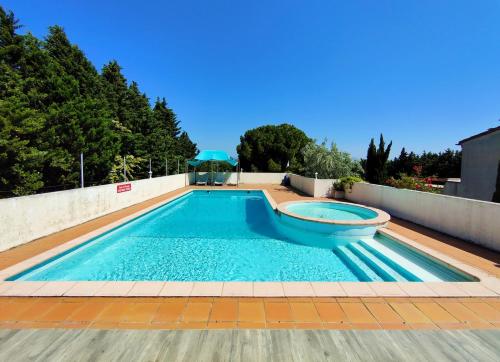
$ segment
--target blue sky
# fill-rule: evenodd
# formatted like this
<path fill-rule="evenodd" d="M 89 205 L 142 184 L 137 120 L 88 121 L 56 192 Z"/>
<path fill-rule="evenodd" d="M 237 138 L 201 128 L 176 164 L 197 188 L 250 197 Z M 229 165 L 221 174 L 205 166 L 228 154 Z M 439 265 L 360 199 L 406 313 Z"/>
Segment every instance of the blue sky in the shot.
<path fill-rule="evenodd" d="M 394 142 L 393 158 L 402 147 L 419 152 L 424 150 L 437 151 L 454 146 L 458 140 L 499 124 L 500 108 L 500 0 L 464 1 L 460 0 L 274 1 L 76 1 L 34 1 L 4 0 L 1 4 L 14 12 L 24 26 L 23 32 L 30 31 L 40 37 L 46 36 L 48 25 L 58 24 L 64 27 L 71 41 L 77 44 L 99 69 L 112 58 L 118 60 L 128 80 L 136 80 L 149 97 L 165 96 L 188 132 L 201 149 L 220 148 L 235 154 L 235 147 L 245 130 L 266 124 L 292 123 L 319 141 L 326 137 L 357 157 L 364 157 L 370 139 L 382 132 L 386 139 Z"/>

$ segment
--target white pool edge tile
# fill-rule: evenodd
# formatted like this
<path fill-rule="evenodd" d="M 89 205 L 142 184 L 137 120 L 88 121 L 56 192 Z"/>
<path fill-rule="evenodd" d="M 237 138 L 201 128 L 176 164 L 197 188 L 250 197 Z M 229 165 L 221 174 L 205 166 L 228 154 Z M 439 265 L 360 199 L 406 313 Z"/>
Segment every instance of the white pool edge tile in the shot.
<path fill-rule="evenodd" d="M 254 297 L 285 297 L 285 295 L 282 282 L 253 282 Z"/>
<path fill-rule="evenodd" d="M 226 297 L 253 297 L 254 293 L 253 282 L 224 282 L 221 296 Z"/>
<path fill-rule="evenodd" d="M 194 286 L 194 282 L 165 282 L 163 289 L 160 291 L 159 296 L 162 297 L 190 297 Z"/>
<path fill-rule="evenodd" d="M 193 288 L 190 296 L 192 297 L 196 296 L 201 297 L 218 297 L 222 296 L 222 293 L 224 282 L 194 282 Z"/>

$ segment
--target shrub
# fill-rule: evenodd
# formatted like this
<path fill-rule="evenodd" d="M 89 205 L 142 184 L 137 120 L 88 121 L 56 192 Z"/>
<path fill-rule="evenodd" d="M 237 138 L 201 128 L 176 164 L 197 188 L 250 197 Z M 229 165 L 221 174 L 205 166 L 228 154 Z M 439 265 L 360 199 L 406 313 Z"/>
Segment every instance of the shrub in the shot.
<path fill-rule="evenodd" d="M 325 179 L 338 179 L 343 177 L 359 175 L 363 173 L 361 165 L 359 161 L 353 159 L 349 153 L 341 151 L 333 142 L 329 149 L 326 140 L 319 144 L 312 142 L 305 146 L 302 151 L 304 159 L 305 176 L 310 177 L 315 177 L 315 173 L 318 172 L 318 178 Z"/>
<path fill-rule="evenodd" d="M 357 176 L 346 176 L 348 177 L 343 177 L 338 180 L 338 181 L 334 182 L 334 189 L 337 191 L 343 191 L 350 192 L 352 188 L 352 185 L 357 182 L 363 182 L 363 179 Z"/>
<path fill-rule="evenodd" d="M 401 174 L 399 179 L 392 177 L 386 180 L 386 185 L 400 189 L 406 189 L 420 191 L 436 193 L 440 193 L 441 191 L 431 186 L 430 178 L 420 179 L 416 177 L 412 177 L 405 174 Z"/>

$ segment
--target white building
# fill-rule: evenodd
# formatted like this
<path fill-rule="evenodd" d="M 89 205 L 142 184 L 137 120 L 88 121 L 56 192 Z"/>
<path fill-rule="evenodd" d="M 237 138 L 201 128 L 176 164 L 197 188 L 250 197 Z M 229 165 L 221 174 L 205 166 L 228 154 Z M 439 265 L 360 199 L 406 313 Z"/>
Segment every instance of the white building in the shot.
<path fill-rule="evenodd" d="M 450 180 L 445 184 L 444 194 L 487 201 L 491 201 L 496 188 L 496 182 L 500 159 L 500 125 L 499 127 L 491 128 L 484 132 L 472 136 L 457 142 L 462 148 L 461 175 L 461 179 Z"/>

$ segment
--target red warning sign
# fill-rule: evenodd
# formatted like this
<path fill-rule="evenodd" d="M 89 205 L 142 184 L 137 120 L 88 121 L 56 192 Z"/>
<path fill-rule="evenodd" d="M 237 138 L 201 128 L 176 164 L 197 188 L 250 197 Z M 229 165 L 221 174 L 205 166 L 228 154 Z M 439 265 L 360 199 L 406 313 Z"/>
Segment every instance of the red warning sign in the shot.
<path fill-rule="evenodd" d="M 130 183 L 126 183 L 128 184 L 123 184 L 117 185 L 117 193 L 128 192 L 126 191 L 131 191 L 131 187 L 132 188 Z"/>

